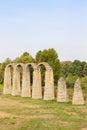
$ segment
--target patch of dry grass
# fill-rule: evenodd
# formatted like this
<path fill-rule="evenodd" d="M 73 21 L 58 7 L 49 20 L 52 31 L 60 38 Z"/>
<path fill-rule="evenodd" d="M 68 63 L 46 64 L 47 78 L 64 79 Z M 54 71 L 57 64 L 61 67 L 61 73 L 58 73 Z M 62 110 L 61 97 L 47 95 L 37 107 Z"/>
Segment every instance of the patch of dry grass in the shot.
<path fill-rule="evenodd" d="M 11 130 L 9 129 L 16 130 L 86 130 L 87 126 L 87 102 L 86 104 L 82 106 L 78 105 L 79 106 L 73 105 L 70 103 L 72 102 L 66 103 L 59 103 L 55 101 L 48 101 L 38 100 L 34 100 L 30 98 L 15 97 L 8 95 L 0 95 L 0 130 Z"/>

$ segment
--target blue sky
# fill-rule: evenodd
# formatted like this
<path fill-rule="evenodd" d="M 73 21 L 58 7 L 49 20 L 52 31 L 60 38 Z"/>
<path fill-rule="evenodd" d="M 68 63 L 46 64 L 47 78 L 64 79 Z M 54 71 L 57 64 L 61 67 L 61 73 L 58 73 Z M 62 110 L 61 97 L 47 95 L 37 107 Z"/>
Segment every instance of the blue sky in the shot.
<path fill-rule="evenodd" d="M 23 52 L 27 51 L 28 52 L 34 57 L 36 53 L 40 50 L 51 48 L 54 48 L 57 52 L 60 60 L 62 61 L 66 60 L 70 60 L 72 61 L 76 59 L 83 61 L 87 61 L 87 0 L 0 0 L 0 52 L 0 62 L 4 61 L 7 57 L 14 59 L 18 56 L 20 56 Z"/>

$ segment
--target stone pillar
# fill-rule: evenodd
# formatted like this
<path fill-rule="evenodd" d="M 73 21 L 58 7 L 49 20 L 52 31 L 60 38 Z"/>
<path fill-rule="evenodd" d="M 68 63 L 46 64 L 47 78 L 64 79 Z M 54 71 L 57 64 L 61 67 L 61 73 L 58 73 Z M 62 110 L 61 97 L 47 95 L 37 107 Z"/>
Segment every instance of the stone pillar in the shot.
<path fill-rule="evenodd" d="M 4 85 L 3 94 L 11 94 L 11 88 L 12 90 L 11 81 L 11 68 L 10 67 L 6 67 L 5 69 L 4 76 Z"/>
<path fill-rule="evenodd" d="M 80 79 L 78 78 L 75 83 L 74 87 L 74 91 L 73 95 L 72 104 L 76 104 L 83 105 L 84 104 L 84 100 L 82 91 L 81 86 Z"/>
<path fill-rule="evenodd" d="M 45 75 L 45 81 L 44 94 L 44 100 L 54 100 L 54 83 L 53 72 L 50 68 L 49 70 L 46 70 Z"/>
<path fill-rule="evenodd" d="M 20 96 L 25 97 L 31 97 L 31 92 L 30 79 L 30 72 L 28 67 L 24 66 L 23 74 L 22 87 L 22 95 Z"/>
<path fill-rule="evenodd" d="M 35 69 L 33 72 L 33 79 L 32 92 L 32 98 L 35 99 L 42 99 L 42 94 L 41 81 L 41 73 L 39 69 Z"/>
<path fill-rule="evenodd" d="M 66 82 L 63 77 L 61 77 L 58 82 L 58 86 L 57 95 L 57 101 L 60 102 L 68 102 L 69 101 L 68 96 L 66 84 Z"/>
<path fill-rule="evenodd" d="M 20 83 L 20 72 L 18 67 L 16 66 L 14 67 L 13 76 L 13 82 L 12 95 L 16 96 L 14 95 L 20 95 L 21 94 Z"/>

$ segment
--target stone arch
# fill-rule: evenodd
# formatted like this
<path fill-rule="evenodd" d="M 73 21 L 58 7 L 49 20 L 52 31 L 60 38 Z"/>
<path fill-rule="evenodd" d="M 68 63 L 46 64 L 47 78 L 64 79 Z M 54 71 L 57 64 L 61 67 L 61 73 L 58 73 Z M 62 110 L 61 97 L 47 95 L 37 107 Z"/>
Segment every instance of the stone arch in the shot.
<path fill-rule="evenodd" d="M 23 83 L 21 76 L 21 69 L 23 73 L 24 68 L 24 64 L 22 63 L 17 63 L 19 64 L 15 64 L 13 74 L 13 84 L 12 95 L 21 95 L 21 94 L 22 89 L 21 91 L 22 81 Z M 23 75 L 23 74 L 22 73 L 22 75 Z"/>
<path fill-rule="evenodd" d="M 33 69 L 34 72 L 36 68 L 36 64 L 34 63 L 29 63 L 24 66 L 23 74 L 23 78 L 22 91 L 22 97 L 31 97 L 31 86 L 30 81 L 31 83 L 30 78 L 30 67 L 34 68 Z"/>
<path fill-rule="evenodd" d="M 54 82 L 53 71 L 51 67 L 48 63 L 44 62 L 42 62 L 37 65 L 37 69 L 40 70 L 42 65 L 46 68 L 45 75 L 45 81 L 44 94 L 44 100 L 53 100 L 54 98 Z"/>
<path fill-rule="evenodd" d="M 45 65 L 43 66 L 47 69 L 45 70 L 52 70 L 51 66 L 46 62 L 42 62 L 37 65 L 37 69 L 40 69 L 40 66 L 43 65 Z"/>
<path fill-rule="evenodd" d="M 11 94 L 12 88 L 12 81 L 13 77 L 12 79 L 12 74 L 14 66 L 13 64 L 8 64 L 5 69 L 4 76 L 4 85 L 3 94 Z"/>

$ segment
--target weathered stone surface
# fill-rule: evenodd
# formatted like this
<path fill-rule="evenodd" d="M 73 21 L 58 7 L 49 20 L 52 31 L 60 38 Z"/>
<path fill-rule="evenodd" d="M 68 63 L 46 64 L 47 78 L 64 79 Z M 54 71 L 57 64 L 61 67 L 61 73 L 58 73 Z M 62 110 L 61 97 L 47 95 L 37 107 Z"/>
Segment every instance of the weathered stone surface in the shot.
<path fill-rule="evenodd" d="M 44 94 L 44 100 L 53 100 L 54 98 L 54 85 L 53 72 L 52 70 L 46 70 L 45 75 L 45 81 Z"/>
<path fill-rule="evenodd" d="M 36 69 L 35 71 L 34 69 L 33 76 L 33 80 L 32 93 L 32 98 L 35 99 L 42 99 L 42 93 L 41 80 L 41 74 L 40 70 Z"/>
<path fill-rule="evenodd" d="M 43 99 L 46 100 L 53 100 L 54 98 L 54 84 L 53 71 L 51 67 L 50 67 L 48 63 L 43 62 L 37 65 L 34 63 L 30 63 L 25 65 L 21 63 L 15 64 L 14 65 L 13 74 L 13 78 L 12 80 L 10 69 L 11 68 L 7 66 L 5 70 L 4 81 L 4 89 L 3 93 L 6 94 L 19 95 L 23 97 L 31 97 L 31 95 L 33 99 L 40 99 L 42 98 L 42 94 L 41 79 L 41 73 L 40 68 L 42 64 L 46 69 L 45 76 L 45 80 L 44 95 Z M 29 69 L 31 65 L 34 71 L 33 72 L 33 79 L 32 92 L 33 93 L 31 94 L 30 79 L 30 71 Z M 10 81 L 13 80 L 12 82 Z"/>
<path fill-rule="evenodd" d="M 80 79 L 78 78 L 75 83 L 74 87 L 74 91 L 73 95 L 72 104 L 78 104 L 81 105 L 79 104 L 84 104 L 84 100 L 82 91 L 81 86 Z"/>
<path fill-rule="evenodd" d="M 57 101 L 60 102 L 68 102 L 69 101 L 68 96 L 66 84 L 66 82 L 63 77 L 61 77 L 58 82 L 58 86 L 57 95 Z"/>
<path fill-rule="evenodd" d="M 21 96 L 24 97 L 31 97 L 31 92 L 30 79 L 30 72 L 28 66 L 24 66 L 23 74 L 22 85 L 22 92 Z"/>
<path fill-rule="evenodd" d="M 11 94 L 12 89 L 12 85 L 11 80 L 12 80 L 11 73 L 11 68 L 13 67 L 11 63 L 10 65 L 7 65 L 6 69 L 5 67 L 4 78 L 4 87 L 3 94 Z"/>
<path fill-rule="evenodd" d="M 20 76 L 20 67 L 21 67 L 23 71 L 23 64 L 21 63 L 22 64 L 18 64 L 14 67 L 13 76 L 13 82 L 12 95 L 15 95 L 13 96 L 17 95 L 21 95 L 21 88 L 22 90 L 21 85 L 20 83 L 21 83 L 20 79 L 21 81 Z"/>
<path fill-rule="evenodd" d="M 46 100 L 54 100 L 54 84 L 53 71 L 51 67 L 50 67 L 48 63 L 43 62 L 39 64 L 38 64 L 37 68 L 40 68 L 41 64 L 42 65 L 46 68 L 45 75 L 45 80 L 44 93 L 43 99 Z"/>
<path fill-rule="evenodd" d="M 54 95 L 54 84 L 53 71 L 51 67 L 50 67 L 48 63 L 42 62 L 37 65 L 34 63 L 29 63 L 25 65 L 21 63 L 15 64 L 13 63 L 6 66 L 4 74 L 4 85 L 3 94 L 6 94 L 19 95 L 23 97 L 32 97 L 34 99 L 40 99 L 42 98 L 42 94 L 41 77 L 41 73 L 40 69 L 42 64 L 45 68 L 46 69 L 45 74 L 45 81 L 44 94 L 43 99 L 46 100 L 53 100 L 55 98 Z M 68 102 L 68 97 L 66 85 L 66 81 L 62 78 L 60 78 L 58 82 L 57 100 L 57 101 L 62 102 Z M 82 91 L 81 89 L 80 80 L 78 79 L 75 84 L 74 87 L 74 92 L 72 102 L 74 104 L 84 104 L 84 100 Z M 32 66 L 33 70 L 33 79 L 32 92 L 31 94 L 30 77 L 30 66 Z M 21 74 L 22 71 L 22 76 Z"/>

